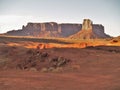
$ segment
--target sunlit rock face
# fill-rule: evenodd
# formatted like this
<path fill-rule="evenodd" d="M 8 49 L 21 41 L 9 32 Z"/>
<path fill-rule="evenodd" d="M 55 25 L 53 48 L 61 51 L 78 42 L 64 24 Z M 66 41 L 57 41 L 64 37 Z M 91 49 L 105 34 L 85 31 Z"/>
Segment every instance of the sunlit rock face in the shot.
<path fill-rule="evenodd" d="M 29 22 L 25 27 L 23 24 L 22 29 L 9 31 L 5 34 L 8 35 L 23 36 L 27 36 L 42 37 L 65 37 L 80 38 L 105 38 L 109 36 L 105 34 L 104 31 L 104 26 L 103 26 L 100 24 L 93 24 L 93 22 L 89 19 L 84 19 L 82 24 L 65 23 L 59 24 L 55 22 L 51 22 L 39 23 L 35 23 Z M 78 34 L 81 33 L 83 34 Z M 76 34 L 78 35 L 75 35 Z"/>
<path fill-rule="evenodd" d="M 92 30 L 92 21 L 89 19 L 84 19 L 83 22 L 82 26 L 82 30 Z"/>
<path fill-rule="evenodd" d="M 89 19 L 84 19 L 83 22 L 81 30 L 77 33 L 73 35 L 70 36 L 70 38 L 75 39 L 91 39 L 102 38 L 106 38 L 110 37 L 110 36 L 104 33 L 104 26 L 97 24 L 93 24 L 93 22 Z"/>

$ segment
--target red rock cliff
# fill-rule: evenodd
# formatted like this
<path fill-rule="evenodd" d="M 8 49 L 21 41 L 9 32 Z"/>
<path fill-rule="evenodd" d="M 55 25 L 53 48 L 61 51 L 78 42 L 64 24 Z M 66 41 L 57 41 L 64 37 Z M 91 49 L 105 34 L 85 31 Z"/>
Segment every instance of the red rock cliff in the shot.
<path fill-rule="evenodd" d="M 38 23 L 29 23 L 25 26 L 22 27 L 22 29 L 9 31 L 5 34 L 9 35 L 24 36 L 28 36 L 43 37 L 68 37 L 75 34 L 80 32 L 80 31 L 84 32 L 86 29 L 86 31 L 88 30 L 92 32 L 94 32 L 95 36 L 96 34 L 95 38 L 98 34 L 98 37 L 103 38 L 108 37 L 104 32 L 104 26 L 103 26 L 99 24 L 93 24 L 91 20 L 88 19 L 84 19 L 83 24 L 73 24 L 67 23 L 59 24 L 55 22 Z M 77 37 L 81 35 L 77 35 L 76 38 L 80 38 L 79 37 Z"/>

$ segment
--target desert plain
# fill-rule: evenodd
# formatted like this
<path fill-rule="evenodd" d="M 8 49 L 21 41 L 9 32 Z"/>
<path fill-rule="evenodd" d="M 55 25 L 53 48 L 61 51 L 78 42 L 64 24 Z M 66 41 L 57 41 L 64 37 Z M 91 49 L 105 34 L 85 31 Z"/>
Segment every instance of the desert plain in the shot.
<path fill-rule="evenodd" d="M 45 38 L 25 37 L 9 36 L 1 35 L 0 38 L 0 90 L 120 90 L 120 39 L 119 37 L 106 39 L 96 39 L 84 40 L 74 39 L 76 40 L 65 38 Z"/>

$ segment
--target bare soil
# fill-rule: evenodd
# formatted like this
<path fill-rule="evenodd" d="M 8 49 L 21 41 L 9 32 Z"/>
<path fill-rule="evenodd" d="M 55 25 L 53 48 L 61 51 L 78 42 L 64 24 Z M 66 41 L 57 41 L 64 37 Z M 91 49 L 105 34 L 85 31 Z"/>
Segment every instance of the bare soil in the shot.
<path fill-rule="evenodd" d="M 31 52 L 27 52 L 31 50 L 36 52 L 38 50 L 36 47 L 39 43 L 43 42 L 42 41 L 38 39 L 35 43 L 33 39 L 33 43 L 31 39 L 27 41 L 28 40 L 22 41 L 25 39 L 19 39 L 4 38 L 0 38 L 0 90 L 120 90 L 120 47 L 115 44 L 115 47 L 114 45 L 108 46 L 98 46 L 94 47 L 94 46 L 95 45 L 84 48 L 78 48 L 57 47 L 59 48 L 55 47 L 50 48 L 40 49 L 40 52 L 44 52 L 48 53 L 49 56 L 45 58 L 45 62 L 40 62 L 41 59 L 35 54 L 34 58 L 32 58 L 32 61 L 37 65 L 32 67 L 30 62 L 27 64 L 28 68 L 27 69 L 23 68 L 22 69 L 18 68 L 17 69 L 17 65 L 29 59 L 31 55 Z M 48 69 L 52 67 L 49 61 L 51 59 L 55 57 L 63 57 L 68 60 L 70 60 L 70 62 L 63 65 L 52 68 L 54 70 L 50 70 L 42 71 L 45 67 L 46 68 Z M 66 44 L 65 41 L 60 41 L 56 40 L 51 40 L 57 42 L 57 44 L 61 43 L 59 45 Z M 48 43 L 46 38 L 44 42 Z M 70 41 L 67 45 L 71 44 L 71 42 Z M 119 41 L 117 44 L 118 45 Z"/>

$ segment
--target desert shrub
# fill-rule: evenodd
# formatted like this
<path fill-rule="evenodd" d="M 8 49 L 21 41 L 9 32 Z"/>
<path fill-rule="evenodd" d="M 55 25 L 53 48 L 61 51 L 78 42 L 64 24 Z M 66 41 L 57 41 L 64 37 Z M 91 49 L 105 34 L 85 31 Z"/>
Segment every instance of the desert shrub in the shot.
<path fill-rule="evenodd" d="M 37 69 L 34 71 L 48 72 L 52 72 L 56 71 L 54 72 L 62 71 L 62 70 L 61 68 L 66 66 L 69 62 L 70 60 L 66 58 L 59 56 L 50 57 L 49 53 L 44 51 L 38 50 L 34 50 L 30 49 L 25 53 L 27 53 L 27 57 L 26 55 L 25 59 L 21 60 L 18 60 L 20 61 L 16 63 L 18 63 L 16 67 L 18 68 L 16 69 L 24 70 L 28 70 L 33 71 L 29 69 L 33 68 Z"/>
<path fill-rule="evenodd" d="M 37 71 L 37 69 L 33 67 L 28 70 L 32 71 Z"/>
<path fill-rule="evenodd" d="M 31 49 L 30 49 L 25 53 L 29 54 L 33 54 L 35 52 Z"/>
<path fill-rule="evenodd" d="M 41 72 L 48 72 L 48 69 L 47 68 L 43 68 L 42 67 Z"/>
<path fill-rule="evenodd" d="M 70 60 L 63 57 L 55 57 L 50 60 L 50 61 L 53 67 L 61 67 L 67 64 Z"/>

